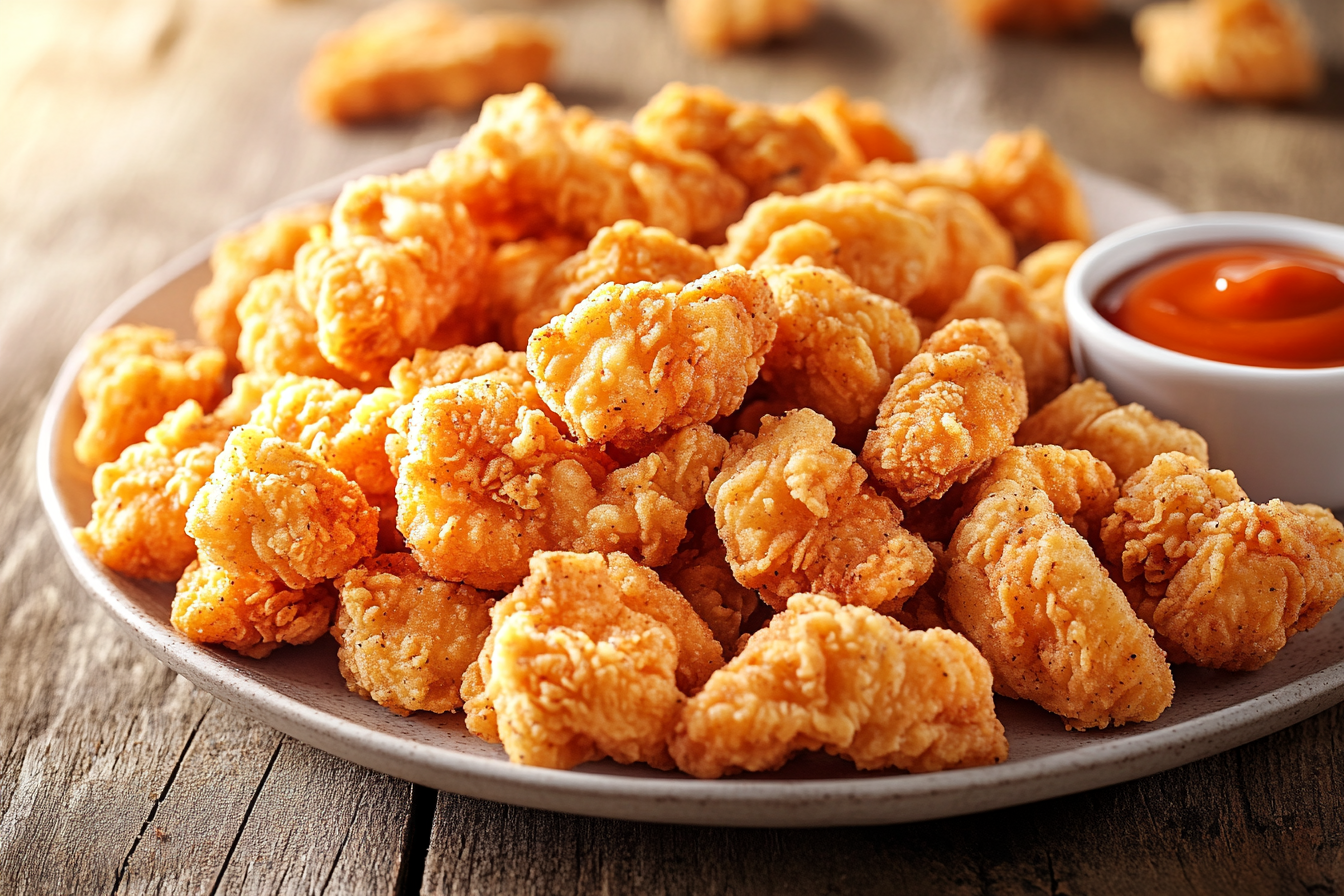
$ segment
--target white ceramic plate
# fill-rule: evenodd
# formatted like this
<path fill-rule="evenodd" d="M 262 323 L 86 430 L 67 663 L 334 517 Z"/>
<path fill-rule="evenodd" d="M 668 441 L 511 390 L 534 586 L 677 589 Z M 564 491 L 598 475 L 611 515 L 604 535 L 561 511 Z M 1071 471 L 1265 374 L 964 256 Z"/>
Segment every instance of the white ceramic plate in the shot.
<path fill-rule="evenodd" d="M 337 668 L 333 641 L 281 650 L 262 662 L 187 641 L 169 623 L 172 587 L 123 577 L 86 558 L 69 533 L 72 526 L 87 522 L 92 495 L 89 472 L 76 461 L 70 448 L 83 416 L 73 384 L 89 336 L 70 355 L 55 382 L 42 423 L 37 467 L 42 500 L 67 559 L 83 583 L 146 648 L 172 669 L 247 714 L 316 747 L 368 767 L 439 789 L 531 807 L 634 820 L 744 826 L 815 826 L 907 821 L 942 817 L 1028 802 L 1141 777 L 1231 748 L 1300 721 L 1344 698 L 1344 613 L 1330 614 L 1315 630 L 1295 637 L 1268 667 L 1251 675 L 1178 668 L 1176 701 L 1157 723 L 1084 733 L 1067 732 L 1060 721 L 1031 704 L 1000 698 L 997 709 L 1009 736 L 1010 760 L 1001 766 L 924 774 L 858 773 L 847 763 L 818 754 L 799 756 L 779 772 L 708 781 L 603 760 L 566 772 L 510 765 L 501 749 L 467 734 L 460 714 L 402 718 L 348 692 Z M 190 249 L 123 295 L 89 328 L 92 335 L 120 322 L 154 324 L 192 333 L 189 306 L 196 290 L 207 282 L 210 240 Z M 1078 170 L 1099 234 L 1175 210 L 1170 205 L 1121 182 Z M 436 147 L 424 147 L 374 164 L 352 174 L 399 171 L 424 163 Z M 333 198 L 349 174 L 284 200 L 280 205 Z"/>

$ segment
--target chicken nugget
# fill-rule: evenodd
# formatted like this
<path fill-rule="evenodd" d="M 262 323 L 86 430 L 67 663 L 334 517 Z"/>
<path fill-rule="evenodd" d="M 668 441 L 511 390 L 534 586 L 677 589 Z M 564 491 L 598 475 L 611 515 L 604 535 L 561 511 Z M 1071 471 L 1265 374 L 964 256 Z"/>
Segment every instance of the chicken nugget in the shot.
<path fill-rule="evenodd" d="M 853 100 L 839 87 L 832 86 L 823 89 L 795 107 L 815 122 L 838 153 L 829 175 L 830 180 L 851 180 L 863 164 L 876 159 L 898 162 L 913 162 L 916 155 L 907 138 L 888 121 L 882 104 L 874 100 Z"/>
<path fill-rule="evenodd" d="M 684 700 L 676 681 L 681 643 L 672 627 L 639 608 L 647 602 L 638 590 L 653 583 L 612 573 L 607 557 L 594 553 L 541 552 L 530 558 L 528 577 L 491 610 L 493 625 L 478 660 L 463 682 L 468 728 L 483 739 L 502 743 L 512 763 L 564 769 L 607 756 L 626 764 L 641 760 L 657 768 L 672 768 L 666 745 Z"/>
<path fill-rule="evenodd" d="M 496 603 L 491 595 L 463 584 L 438 581 L 423 572 L 408 553 L 373 556 L 335 580 L 341 599 L 332 633 L 338 644 L 339 668 L 350 690 L 404 716 L 416 711 L 449 712 L 462 705 L 461 682 L 466 669 L 476 661 L 491 625 L 489 610 Z"/>
<path fill-rule="evenodd" d="M 542 303 L 538 296 L 538 285 L 560 264 L 585 248 L 585 243 L 567 234 L 552 234 L 547 236 L 504 242 L 494 249 L 488 261 L 484 278 L 484 299 L 490 319 L 497 329 L 501 343 L 511 349 L 525 350 L 529 330 L 519 339 L 514 338 L 518 316 Z"/>
<path fill-rule="evenodd" d="M 668 15 L 682 40 L 699 53 L 710 56 L 719 56 L 738 48 L 754 46 L 775 38 L 795 34 L 807 28 L 815 18 L 818 9 L 817 0 L 703 0 L 671 0 L 667 5 Z"/>
<path fill-rule="evenodd" d="M 861 459 L 876 480 L 896 491 L 904 502 L 911 504 L 944 495 L 953 485 L 966 482 L 1012 443 L 1013 434 L 1026 416 L 1027 398 L 1022 365 L 1001 324 L 991 319 L 956 320 L 934 333 L 894 380 L 879 410 L 876 428 L 868 434 Z"/>
<path fill-rule="evenodd" d="M 739 222 L 728 228 L 727 243 L 715 250 L 719 265 L 740 264 L 756 268 L 774 233 L 804 220 L 824 225 L 838 242 L 837 265 L 863 288 L 902 303 L 926 289 L 934 260 L 935 231 L 928 219 L 905 208 L 905 194 L 884 184 L 840 183 L 825 186 L 800 196 L 771 196 L 753 203 Z"/>
<path fill-rule="evenodd" d="M 919 331 L 908 311 L 898 303 L 863 289 L 842 273 L 809 265 L 764 270 L 779 309 L 778 329 L 761 374 L 777 396 L 797 407 L 810 407 L 830 419 L 838 429 L 853 432 L 859 440 L 871 428 L 894 375 L 915 355 L 920 343 Z"/>
<path fill-rule="evenodd" d="M 333 380 L 288 374 L 279 378 L 265 393 L 251 415 L 249 424 L 267 429 L 278 437 L 324 457 L 330 441 L 346 422 L 363 395 L 358 389 L 344 388 Z"/>
<path fill-rule="evenodd" d="M 1084 450 L 1068 450 L 1052 445 L 1034 445 L 1026 447 L 1010 447 L 997 457 L 988 467 L 969 482 L 963 494 L 962 509 L 968 513 L 1004 479 L 1042 490 L 1050 500 L 1054 511 L 1085 538 L 1097 540 L 1103 531 L 1103 524 L 1115 509 L 1119 492 L 1114 474 L 1107 465 Z"/>
<path fill-rule="evenodd" d="M 582 444 L 613 442 L 617 447 L 638 448 L 681 428 L 734 412 L 740 406 L 748 386 L 755 380 L 776 332 L 777 309 L 765 277 L 736 267 L 716 271 L 679 289 L 674 283 L 602 286 L 571 311 L 534 332 L 528 345 L 528 368 L 544 401 L 559 415 Z"/>
<path fill-rule="evenodd" d="M 350 29 L 325 36 L 304 71 L 299 88 L 304 110 L 315 120 L 344 124 L 413 114 L 437 106 L 458 109 L 470 108 L 495 93 L 519 90 L 530 82 L 547 80 L 557 42 L 551 31 L 532 18 L 518 15 L 465 15 L 451 5 L 423 0 L 402 0 L 361 16 Z"/>
<path fill-rule="evenodd" d="M 668 564 L 659 568 L 658 573 L 668 584 L 677 589 L 709 627 L 725 658 L 733 656 L 744 625 L 759 604 L 757 592 L 738 583 L 726 558 L 726 549 L 715 528 L 713 512 L 707 509 L 695 511 L 700 520 L 688 521 L 688 528 L 693 534 Z"/>
<path fill-rule="evenodd" d="M 191 308 L 201 342 L 219 347 L 230 360 L 237 357 L 241 328 L 237 313 L 239 304 L 255 279 L 272 272 L 292 269 L 295 253 L 310 237 L 311 228 L 326 223 L 330 208 L 324 204 L 314 204 L 270 213 L 258 223 L 241 232 L 225 234 L 215 244 L 210 257 L 212 281 L 197 293 Z"/>
<path fill-rule="evenodd" d="M 906 198 L 906 208 L 930 220 L 934 228 L 933 256 L 930 262 L 930 275 L 922 291 L 905 303 L 913 315 L 936 319 L 965 294 L 977 270 L 990 265 L 1011 267 L 1017 259 L 1012 237 L 977 199 L 968 192 L 944 187 L 930 186 L 914 189 Z"/>
<path fill-rule="evenodd" d="M 778 769 L 797 751 L 822 749 L 851 761 L 861 770 L 895 767 L 917 772 L 993 764 L 1007 759 L 1008 744 L 995 713 L 989 666 L 964 637 L 945 630 L 913 632 L 865 607 L 842 606 L 822 595 L 798 594 L 790 598 L 787 609 L 749 639 L 743 651 L 712 677 L 702 692 L 688 701 L 673 735 L 670 751 L 680 769 L 703 779 L 736 772 Z"/>
<path fill-rule="evenodd" d="M 263 375 L 277 376 L 289 373 L 334 380 L 348 386 L 358 381 L 356 377 L 337 367 L 323 356 L 318 344 L 318 326 L 316 318 L 299 302 L 295 274 L 289 269 L 260 276 L 253 280 L 236 308 L 239 331 L 236 356 L 243 370 Z"/>
<path fill-rule="evenodd" d="M 278 578 L 295 591 L 345 572 L 375 549 L 379 518 L 358 487 L 315 455 L 259 426 L 243 425 L 232 430 L 210 477 L 193 498 L 187 514 L 187 532 L 195 539 L 202 560 L 236 574 L 246 574 L 267 581 Z"/>
<path fill-rule="evenodd" d="M 928 578 L 933 566 L 932 555 L 919 537 L 901 528 L 900 509 L 865 482 L 867 475 L 852 453 L 832 443 L 835 430 L 827 419 L 809 409 L 798 409 L 781 418 L 764 417 L 759 436 L 742 433 L 735 437 L 707 496 L 734 575 L 741 584 L 760 590 L 762 599 L 781 610 L 790 595 L 801 592 L 826 593 L 843 602 L 873 607 L 907 598 Z"/>
<path fill-rule="evenodd" d="M 1039 317 L 1053 328 L 1057 339 L 1061 344 L 1068 344 L 1069 332 L 1064 303 L 1064 289 L 1067 276 L 1073 265 L 1086 248 L 1086 244 L 1079 240 L 1062 240 L 1049 243 L 1022 259 L 1018 265 L 1018 271 L 1032 288 L 1033 306 Z"/>
<path fill-rule="evenodd" d="M 221 644 L 245 656 L 260 659 L 269 655 L 282 644 L 305 645 L 316 640 L 329 630 L 336 603 L 335 593 L 326 582 L 291 590 L 278 580 L 228 570 L 206 560 L 192 561 L 178 582 L 170 619 L 175 628 L 195 642 Z"/>
<path fill-rule="evenodd" d="M 1031 700 L 1063 718 L 1068 728 L 1081 729 L 1155 720 L 1170 704 L 1175 690 L 1171 672 L 1150 628 L 1138 618 L 1122 590 L 1112 581 L 1084 538 L 1056 512 L 1045 490 L 1005 478 L 991 488 L 959 526 L 948 549 L 952 557 L 942 595 L 951 621 L 980 650 L 993 670 L 995 691 L 1010 697 Z"/>
<path fill-rule="evenodd" d="M 96 337 L 75 382 L 86 416 L 74 444 L 75 456 L 89 468 L 116 460 L 124 449 L 143 440 L 148 429 L 185 401 L 195 401 L 205 410 L 211 410 L 222 396 L 226 358 L 217 347 L 196 347 L 177 341 L 171 329 L 125 324 L 114 327 Z"/>
<path fill-rule="evenodd" d="M 1021 33 L 1044 37 L 1056 37 L 1087 28 L 1098 19 L 1103 9 L 1102 0 L 948 0 L 948 4 L 965 26 L 981 34 Z"/>

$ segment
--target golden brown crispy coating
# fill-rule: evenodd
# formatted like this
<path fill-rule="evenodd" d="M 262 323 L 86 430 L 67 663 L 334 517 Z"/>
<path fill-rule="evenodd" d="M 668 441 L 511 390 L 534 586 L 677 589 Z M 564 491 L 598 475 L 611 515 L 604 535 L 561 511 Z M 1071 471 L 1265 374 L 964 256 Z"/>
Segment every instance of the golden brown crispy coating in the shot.
<path fill-rule="evenodd" d="M 822 595 L 798 594 L 789 599 L 787 611 L 775 616 L 767 628 L 753 635 L 741 653 L 712 677 L 702 693 L 688 701 L 673 736 L 670 750 L 680 769 L 703 779 L 741 771 L 762 771 L 781 767 L 796 751 L 822 749 L 850 760 L 861 770 L 895 767 L 917 772 L 992 764 L 1007 759 L 1008 744 L 995 714 L 989 666 L 964 637 L 945 630 L 913 632 L 864 607 L 842 606 Z"/>
<path fill-rule="evenodd" d="M 483 739 L 501 742 L 514 763 L 563 769 L 608 756 L 623 764 L 642 760 L 658 768 L 672 767 L 666 744 L 684 699 L 676 684 L 680 641 L 671 627 L 628 603 L 619 577 L 612 574 L 603 555 L 541 551 L 530 559 L 530 575 L 491 610 L 493 625 L 479 658 L 463 682 L 468 728 Z"/>
<path fill-rule="evenodd" d="M 278 580 L 258 577 L 246 572 L 232 572 L 207 561 L 193 561 L 178 582 L 171 617 L 174 627 L 192 640 L 201 643 L 218 643 L 252 658 L 265 658 L 282 644 L 306 644 L 317 640 L 329 629 L 336 604 L 336 595 L 326 582 L 291 590 Z"/>
<path fill-rule="evenodd" d="M 865 482 L 867 475 L 852 453 L 832 443 L 834 428 L 827 419 L 809 409 L 799 409 L 781 418 L 764 417 L 759 437 L 742 432 L 733 439 L 720 473 L 709 486 L 708 500 L 735 576 L 741 584 L 760 590 L 762 598 L 779 610 L 793 593 L 808 592 L 830 594 L 843 602 L 873 607 L 907 598 L 928 578 L 933 566 L 932 556 L 919 537 L 902 529 L 900 509 Z"/>
<path fill-rule="evenodd" d="M 277 379 L 262 397 L 250 418 L 250 424 L 265 428 L 278 437 L 322 456 L 332 438 L 349 419 L 352 411 L 363 396 L 359 389 L 347 388 L 332 380 L 288 374 Z"/>
<path fill-rule="evenodd" d="M 459 583 L 442 582 L 425 574 L 408 553 L 373 556 L 335 580 L 341 599 L 332 633 L 338 644 L 339 668 L 350 690 L 404 716 L 416 711 L 449 712 L 463 705 L 460 688 L 464 672 L 477 658 L 491 626 L 489 611 L 495 602 L 489 594 Z"/>
<path fill-rule="evenodd" d="M 358 485 L 372 503 L 383 505 L 392 500 L 397 480 L 386 451 L 386 440 L 393 432 L 390 422 L 391 416 L 406 402 L 396 389 L 381 387 L 361 396 L 342 425 L 324 446 L 323 457 L 328 463 Z"/>
<path fill-rule="evenodd" d="M 1009 32 L 1048 37 L 1054 37 L 1085 29 L 1096 21 L 1103 9 L 1102 0 L 949 0 L 949 4 L 958 17 L 968 28 L 985 35 Z"/>
<path fill-rule="evenodd" d="M 748 386 L 755 380 L 776 332 L 777 309 L 764 276 L 735 267 L 714 272 L 680 288 L 675 283 L 602 286 L 570 312 L 536 330 L 528 343 L 528 364 L 543 400 L 558 413 L 582 444 L 611 442 L 624 448 L 645 445 L 681 428 L 734 412 L 740 406 Z"/>
<path fill-rule="evenodd" d="M 261 276 L 252 281 L 236 310 L 240 331 L 237 343 L 237 358 L 245 371 L 274 376 L 290 373 L 336 380 L 346 385 L 352 384 L 356 378 L 335 366 L 322 355 L 318 343 L 318 324 L 312 314 L 299 302 L 295 274 L 286 269 Z"/>
<path fill-rule="evenodd" d="M 1208 464 L 1208 444 L 1199 434 L 1172 421 L 1161 420 L 1137 403 L 1117 407 L 1114 399 L 1100 382 L 1089 379 L 1070 388 L 1036 412 L 1024 422 L 1016 437 L 1017 444 L 1048 443 L 1087 450 L 1110 466 L 1119 481 L 1124 481 L 1162 452 L 1177 451 L 1192 456 Z"/>
<path fill-rule="evenodd" d="M 1020 254 L 1026 254 L 1049 242 L 1064 240 L 1091 241 L 1091 228 L 1082 194 L 1067 167 L 1055 152 L 1046 135 L 1034 127 L 1018 132 L 1001 132 L 990 137 L 975 156 L 957 152 L 944 159 L 929 159 L 913 164 L 891 164 L 881 160 L 867 164 L 858 175 L 865 181 L 889 182 L 908 192 L 923 186 L 943 186 L 969 192 L 986 207 L 1013 238 Z"/>
<path fill-rule="evenodd" d="M 987 265 L 1012 266 L 1016 258 L 1012 237 L 974 196 L 961 190 L 931 186 L 914 189 L 906 199 L 907 208 L 928 219 L 934 226 L 934 253 L 930 265 L 930 276 L 922 291 L 908 301 L 907 306 L 914 315 L 936 319 L 965 294 L 976 272 Z"/>
<path fill-rule="evenodd" d="M 1344 528 L 1328 511 L 1313 505 L 1291 505 L 1276 499 L 1260 506 L 1246 499 L 1224 507 L 1214 519 L 1205 523 L 1194 541 L 1192 555 L 1171 580 L 1154 613 L 1154 627 L 1189 655 L 1196 665 L 1233 670 L 1256 670 L 1270 661 L 1293 634 L 1312 628 L 1344 593 Z"/>
<path fill-rule="evenodd" d="M 795 265 L 821 267 L 840 271 L 839 258 L 840 243 L 828 227 L 810 220 L 803 220 L 780 229 L 771 234 L 765 249 L 752 263 L 753 268 L 763 270 L 781 266 Z"/>
<path fill-rule="evenodd" d="M 599 231 L 585 248 L 562 262 L 540 278 L 527 304 L 521 307 L 512 324 L 513 343 L 525 349 L 531 333 L 557 316 L 568 313 L 600 286 L 611 283 L 625 285 L 640 282 L 674 282 L 681 287 L 715 270 L 714 260 L 706 250 L 681 239 L 663 228 L 647 227 L 634 220 L 622 220 Z"/>
<path fill-rule="evenodd" d="M 202 560 L 234 572 L 268 580 L 279 577 L 290 589 L 301 589 L 320 580 L 339 575 L 373 552 L 377 538 L 377 512 L 371 508 L 359 488 L 315 455 L 259 426 L 245 425 L 234 428 L 216 462 L 214 472 L 194 497 L 187 514 L 187 531 L 196 541 Z"/>
<path fill-rule="evenodd" d="M 1067 343 L 1069 337 L 1064 302 L 1064 288 L 1068 273 L 1087 245 L 1079 240 L 1063 240 L 1049 243 L 1022 259 L 1018 266 L 1018 271 L 1033 289 L 1034 307 L 1039 317 L 1053 327 L 1058 340 L 1062 343 Z"/>
<path fill-rule="evenodd" d="M 829 177 L 834 180 L 849 179 L 867 162 L 878 159 L 894 162 L 911 162 L 915 160 L 915 153 L 908 140 L 888 122 L 882 104 L 873 100 L 852 100 L 842 88 L 833 86 L 823 89 L 798 105 L 797 109 L 816 123 L 838 154 Z"/>
<path fill-rule="evenodd" d="M 723 55 L 737 48 L 754 46 L 774 38 L 796 34 L 809 26 L 817 14 L 817 0 L 700 0 L 670 0 L 667 6 L 669 16 L 682 40 L 699 53 L 712 56 Z"/>
<path fill-rule="evenodd" d="M 1022 360 L 1030 409 L 1038 409 L 1069 388 L 1073 373 L 1067 330 L 1061 332 L 1054 324 L 1053 313 L 1021 273 L 995 264 L 976 271 L 965 294 L 951 305 L 938 321 L 940 327 L 954 320 L 969 318 L 993 318 L 1003 324 L 1011 344 Z"/>
<path fill-rule="evenodd" d="M 212 273 L 212 282 L 197 293 L 192 308 L 199 337 L 203 342 L 220 347 L 231 360 L 237 355 L 241 328 L 237 314 L 238 305 L 256 278 L 274 271 L 291 269 L 296 252 L 309 239 L 311 228 L 326 222 L 330 206 L 315 204 L 270 213 L 257 224 L 241 232 L 225 234 L 217 242 L 212 251 L 210 262 Z"/>
<path fill-rule="evenodd" d="M 859 286 L 902 303 L 923 291 L 928 283 L 935 250 L 935 233 L 928 219 L 907 209 L 903 193 L 886 185 L 847 182 L 825 186 L 801 196 L 771 196 L 753 203 L 739 222 L 728 228 L 728 242 L 714 251 L 720 265 L 740 264 L 755 267 L 776 232 L 801 221 L 812 221 L 827 227 L 838 242 L 837 263 Z"/>
<path fill-rule="evenodd" d="M 478 121 L 454 148 L 440 153 L 429 166 L 432 174 L 450 195 L 466 204 L 473 219 L 496 241 L 513 240 L 563 231 L 588 240 L 601 228 L 622 219 L 635 219 L 687 238 L 700 234 L 717 234 L 740 215 L 746 199 L 744 186 L 711 160 L 637 141 L 629 124 L 598 118 L 585 107 L 566 109 L 541 86 L 532 83 L 517 94 L 493 96 L 485 102 Z"/>
<path fill-rule="evenodd" d="M 195 401 L 207 410 L 212 409 L 223 394 L 224 354 L 216 347 L 194 347 L 176 340 L 173 331 L 149 326 L 122 324 L 99 335 L 92 344 L 76 382 L 86 416 L 74 444 L 75 455 L 84 465 L 92 467 L 115 460 L 125 448 L 143 440 L 148 429 L 186 401 Z"/>
<path fill-rule="evenodd" d="M 1176 99 L 1212 98 L 1253 101 L 1278 101 L 1304 98 L 1320 90 L 1323 78 L 1321 66 L 1311 41 L 1309 27 L 1295 6 L 1275 0 L 1194 0 L 1190 2 L 1157 3 L 1146 6 L 1134 17 L 1133 34 L 1143 53 L 1141 75 L 1150 89 Z"/>
<path fill-rule="evenodd" d="M 1197 458 L 1176 451 L 1158 455 L 1124 482 L 1122 494 L 1115 503 L 1113 513 L 1106 518 L 1100 532 L 1107 559 L 1118 566 L 1125 580 L 1151 584 L 1150 593 L 1160 596 L 1171 578 L 1195 552 L 1194 542 L 1205 523 L 1215 520 L 1222 509 L 1247 497 L 1230 471 L 1211 470 Z"/>
<path fill-rule="evenodd" d="M 875 479 L 896 491 L 904 502 L 911 504 L 944 495 L 953 485 L 966 481 L 1013 443 L 1013 434 L 1026 416 L 1027 398 L 1021 361 L 1010 345 L 1005 330 L 996 320 L 957 320 L 935 332 L 893 381 L 880 408 L 876 427 L 868 436 L 861 456 Z"/>
<path fill-rule="evenodd" d="M 946 578 L 946 571 L 952 561 L 943 545 L 936 541 L 925 541 L 934 557 L 934 568 L 929 578 L 915 593 L 896 610 L 892 610 L 885 606 L 879 606 L 876 611 L 889 616 L 910 630 L 922 631 L 935 628 L 952 629 L 941 594 Z"/>
<path fill-rule="evenodd" d="M 517 317 L 539 303 L 537 292 L 539 283 L 565 260 L 585 248 L 585 243 L 566 234 L 553 234 L 543 238 L 531 238 L 503 243 L 494 249 L 488 261 L 484 279 L 483 297 L 489 316 L 498 329 L 501 342 L 509 348 L 525 350 L 529 329 L 520 340 L 514 338 Z"/>
<path fill-rule="evenodd" d="M 759 600 L 756 592 L 740 584 L 734 577 L 726 556 L 726 550 L 715 529 L 713 513 L 706 508 L 697 511 L 688 527 L 694 534 L 669 563 L 658 570 L 660 576 L 670 585 L 678 590 L 710 629 L 726 658 L 732 656 L 746 620 L 756 609 Z"/>
<path fill-rule="evenodd" d="M 979 648 L 993 670 L 995 691 L 1007 696 L 1031 700 L 1065 719 L 1067 727 L 1078 729 L 1155 720 L 1170 703 L 1175 689 L 1171 672 L 1151 630 L 1135 614 L 1122 590 L 1111 580 L 1085 539 L 1056 513 L 1046 492 L 1010 478 L 996 482 L 960 525 L 948 549 L 953 558 L 942 594 L 952 622 Z"/>
<path fill-rule="evenodd" d="M 838 153 L 813 119 L 794 106 L 771 106 L 735 100 L 713 86 L 691 86 L 673 81 L 660 90 L 636 114 L 633 121 L 635 136 L 646 146 L 665 148 L 680 155 L 715 164 L 746 187 L 749 200 L 756 200 L 777 192 L 796 194 L 812 190 L 825 183 Z"/>
<path fill-rule="evenodd" d="M 90 522 L 73 533 L 87 555 L 126 575 L 166 582 L 176 581 L 197 555 L 195 541 L 186 534 L 186 509 L 211 472 L 231 426 L 203 413 L 197 402 L 189 401 L 167 415 L 146 433 L 146 440 L 126 448 L 116 460 L 99 466 L 93 478 L 94 500 Z"/>
<path fill-rule="evenodd" d="M 325 36 L 301 77 L 300 94 L 305 111 L 316 120 L 342 124 L 413 114 L 437 106 L 458 109 L 473 107 L 492 94 L 520 90 L 530 82 L 547 80 L 557 43 L 549 29 L 530 17 L 514 15 L 464 15 L 455 7 L 430 0 L 403 0 L 361 16 L 350 29 Z"/>
<path fill-rule="evenodd" d="M 1050 500 L 1054 511 L 1085 538 L 1096 540 L 1103 531 L 1103 523 L 1115 509 L 1119 492 L 1114 474 L 1107 465 L 1084 450 L 1068 450 L 1052 445 L 1034 445 L 1027 447 L 1010 447 L 997 457 L 987 469 L 969 482 L 963 496 L 963 510 L 969 512 L 1004 479 L 1042 490 Z"/>
<path fill-rule="evenodd" d="M 860 287 L 841 272 L 810 266 L 795 266 L 764 270 L 779 310 L 778 329 L 761 374 L 775 395 L 795 407 L 810 407 L 830 419 L 839 428 L 863 433 L 871 428 L 894 375 L 915 355 L 920 343 L 919 331 L 908 311 L 899 304 Z"/>

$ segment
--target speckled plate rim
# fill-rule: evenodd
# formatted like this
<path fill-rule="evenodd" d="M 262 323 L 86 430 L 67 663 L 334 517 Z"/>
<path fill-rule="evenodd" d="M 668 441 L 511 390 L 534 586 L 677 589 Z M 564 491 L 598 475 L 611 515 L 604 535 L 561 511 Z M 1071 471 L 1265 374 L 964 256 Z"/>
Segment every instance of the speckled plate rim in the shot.
<path fill-rule="evenodd" d="M 813 780 L 765 780 L 746 778 L 700 781 L 681 776 L 646 777 L 579 773 L 513 765 L 496 758 L 467 754 L 356 725 L 253 680 L 218 653 L 191 643 L 135 605 L 103 566 L 86 557 L 71 534 L 73 519 L 58 488 L 58 435 L 89 340 L 207 259 L 215 236 L 188 249 L 127 291 L 95 320 L 62 365 L 49 394 L 40 425 L 36 463 L 40 497 L 62 552 L 79 579 L 143 647 L 174 671 L 253 718 L 320 749 L 369 768 L 438 789 L 528 807 L 627 820 L 730 826 L 803 827 L 905 822 L 958 815 L 1021 804 L 1140 778 L 1218 753 L 1295 724 L 1344 699 L 1344 659 L 1248 700 L 1167 727 L 1123 729 L 1123 735 L 1043 756 L 995 766 L 924 774 Z M 296 193 L 228 226 L 231 231 L 255 222 L 268 210 L 334 197 L 343 183 L 357 175 L 399 171 L 422 164 L 449 140 L 386 157 Z M 1122 182 L 1075 167 L 1086 192 L 1103 195 L 1122 193 L 1140 197 L 1160 213 L 1172 211 L 1169 205 Z"/>

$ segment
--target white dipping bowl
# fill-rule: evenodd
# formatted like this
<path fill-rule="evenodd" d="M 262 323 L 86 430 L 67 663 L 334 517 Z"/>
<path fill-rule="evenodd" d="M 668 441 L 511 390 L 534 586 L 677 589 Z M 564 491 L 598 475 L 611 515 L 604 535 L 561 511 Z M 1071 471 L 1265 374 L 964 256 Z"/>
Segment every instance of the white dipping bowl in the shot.
<path fill-rule="evenodd" d="M 1236 244 L 1280 244 L 1316 249 L 1344 259 L 1344 226 L 1279 215 L 1251 213 L 1198 213 L 1161 218 L 1125 228 L 1100 240 L 1081 255 L 1066 281 L 1065 298 L 1074 361 L 1080 375 L 1100 379 L 1120 403 L 1139 402 L 1156 414 L 1198 431 L 1209 443 L 1211 468 L 1232 470 L 1249 496 L 1259 503 L 1276 497 L 1295 503 L 1314 503 L 1334 508 L 1344 507 L 1344 367 L 1297 369 L 1248 366 L 1202 359 L 1162 348 L 1125 333 L 1103 318 L 1093 305 L 1098 293 L 1116 278 L 1163 255 L 1187 248 Z"/>

